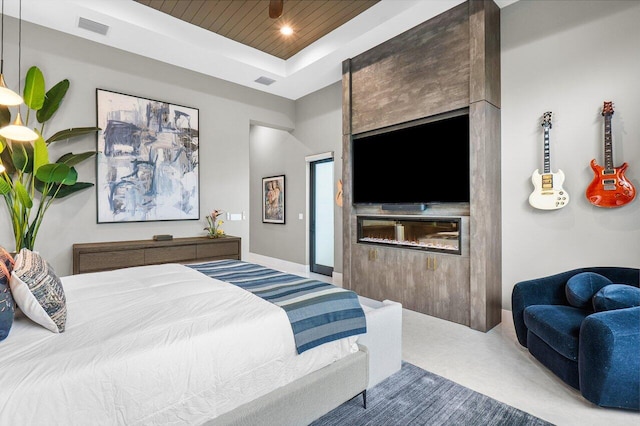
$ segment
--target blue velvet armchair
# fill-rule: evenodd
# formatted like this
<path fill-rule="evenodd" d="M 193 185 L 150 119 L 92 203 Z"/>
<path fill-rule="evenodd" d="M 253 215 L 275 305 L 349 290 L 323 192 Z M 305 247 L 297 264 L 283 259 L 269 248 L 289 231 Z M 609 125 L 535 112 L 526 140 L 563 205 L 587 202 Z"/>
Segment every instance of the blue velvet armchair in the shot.
<path fill-rule="evenodd" d="M 599 406 L 640 410 L 640 306 L 630 307 L 597 312 L 585 306 L 578 308 L 570 305 L 565 289 L 568 281 L 581 272 L 593 272 L 601 275 L 616 283 L 640 287 L 640 269 L 613 267 L 595 267 L 576 269 L 547 277 L 516 283 L 512 295 L 512 310 L 515 328 L 519 344 L 528 348 L 531 354 L 566 383 L 579 390 L 586 399 Z"/>

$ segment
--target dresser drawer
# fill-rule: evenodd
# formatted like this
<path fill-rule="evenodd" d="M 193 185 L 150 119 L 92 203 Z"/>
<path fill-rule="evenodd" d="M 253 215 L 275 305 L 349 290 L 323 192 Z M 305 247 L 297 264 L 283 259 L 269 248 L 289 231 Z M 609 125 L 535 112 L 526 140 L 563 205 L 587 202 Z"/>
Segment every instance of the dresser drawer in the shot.
<path fill-rule="evenodd" d="M 239 243 L 236 241 L 226 241 L 213 244 L 197 244 L 197 248 L 196 259 L 204 259 L 218 257 L 228 257 L 231 255 L 239 256 Z"/>
<path fill-rule="evenodd" d="M 140 249 L 135 250 L 109 251 L 90 253 L 81 253 L 78 260 L 79 268 L 82 272 L 92 272 L 110 269 L 116 269 L 142 265 L 145 259 L 145 251 Z"/>
<path fill-rule="evenodd" d="M 185 261 L 196 259 L 196 248 L 193 244 L 188 246 L 162 247 L 145 249 L 145 264 L 170 263 L 178 263 Z"/>

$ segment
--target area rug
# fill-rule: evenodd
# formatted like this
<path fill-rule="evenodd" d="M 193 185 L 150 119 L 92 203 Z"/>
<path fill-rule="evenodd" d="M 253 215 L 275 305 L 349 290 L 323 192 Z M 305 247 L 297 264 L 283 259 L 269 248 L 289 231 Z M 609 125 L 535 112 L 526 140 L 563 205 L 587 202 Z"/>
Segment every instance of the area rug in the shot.
<path fill-rule="evenodd" d="M 527 413 L 505 404 L 408 363 L 403 362 L 401 370 L 367 392 L 367 408 L 363 409 L 362 396 L 357 397 L 345 403 L 314 422 L 312 426 L 345 425 L 391 425 L 395 426 L 410 425 L 498 425 L 510 426 L 523 425 L 539 426 L 551 424 Z"/>

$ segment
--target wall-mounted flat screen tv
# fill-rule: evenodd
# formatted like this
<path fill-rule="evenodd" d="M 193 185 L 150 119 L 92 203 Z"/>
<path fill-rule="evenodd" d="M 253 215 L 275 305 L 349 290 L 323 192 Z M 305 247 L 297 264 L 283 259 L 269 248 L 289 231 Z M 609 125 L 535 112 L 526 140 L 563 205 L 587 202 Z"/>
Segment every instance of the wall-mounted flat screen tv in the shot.
<path fill-rule="evenodd" d="M 419 204 L 469 201 L 469 118 L 468 113 L 451 117 L 390 131 L 352 137 L 352 195 L 354 204 Z"/>

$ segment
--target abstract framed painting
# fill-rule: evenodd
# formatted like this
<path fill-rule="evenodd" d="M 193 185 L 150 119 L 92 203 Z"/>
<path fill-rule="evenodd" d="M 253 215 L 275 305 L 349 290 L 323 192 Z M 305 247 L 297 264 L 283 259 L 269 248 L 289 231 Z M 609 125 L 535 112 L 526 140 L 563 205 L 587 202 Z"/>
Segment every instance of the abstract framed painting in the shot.
<path fill-rule="evenodd" d="M 171 220 L 199 220 L 199 110 L 197 109 L 101 89 L 96 90 L 98 127 L 103 130 L 98 134 L 97 151 L 97 223 L 160 221 Z"/>
<path fill-rule="evenodd" d="M 263 213 L 262 222 L 264 223 L 285 224 L 285 175 L 280 175 L 278 176 L 266 177 L 262 179 L 262 197 Z"/>

